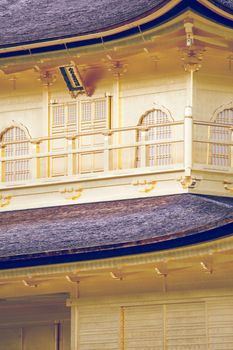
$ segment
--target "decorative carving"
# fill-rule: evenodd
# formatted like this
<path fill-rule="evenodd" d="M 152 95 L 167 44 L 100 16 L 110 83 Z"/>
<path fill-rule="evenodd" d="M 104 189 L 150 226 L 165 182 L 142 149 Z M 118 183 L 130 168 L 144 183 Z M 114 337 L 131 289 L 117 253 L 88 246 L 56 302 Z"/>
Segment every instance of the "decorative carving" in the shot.
<path fill-rule="evenodd" d="M 201 261 L 200 264 L 202 268 L 204 271 L 205 272 L 211 274 L 213 273 L 213 264 L 210 262 Z"/>
<path fill-rule="evenodd" d="M 204 272 L 207 273 L 212 274 L 214 270 L 213 265 L 214 261 L 213 260 L 213 256 L 214 255 L 210 254 L 209 255 L 203 258 L 201 262 L 200 260 L 200 265 Z"/>
<path fill-rule="evenodd" d="M 128 64 L 120 62 L 121 61 L 113 61 L 115 62 L 110 62 L 112 63 L 108 66 L 108 70 L 112 72 L 113 72 L 114 77 L 119 77 L 123 76 L 123 74 L 127 72 Z"/>
<path fill-rule="evenodd" d="M 48 87 L 52 85 L 56 80 L 57 78 L 54 72 L 54 71 L 49 70 L 45 70 L 45 71 L 39 69 L 39 71 L 40 76 L 39 79 L 42 83 L 43 85 Z M 37 67 L 35 68 L 37 71 L 38 69 L 36 69 Z"/>
<path fill-rule="evenodd" d="M 154 180 L 137 180 L 132 182 L 132 185 L 137 187 L 138 191 L 141 192 L 148 193 L 155 189 L 155 186 L 157 182 Z"/>
<path fill-rule="evenodd" d="M 201 63 L 203 58 L 203 54 L 205 50 L 203 47 L 199 47 L 191 46 L 193 47 L 188 47 L 182 48 L 182 59 L 184 63 L 184 67 L 185 71 L 189 72 L 194 71 L 192 72 L 198 71 L 201 67 Z"/>
<path fill-rule="evenodd" d="M 110 274 L 111 277 L 116 280 L 122 281 L 123 279 L 123 275 L 122 271 L 118 270 L 114 270 L 116 271 L 111 271 Z"/>
<path fill-rule="evenodd" d="M 229 185 L 233 185 L 233 182 L 226 180 L 223 181 L 224 189 L 226 190 L 232 193 L 233 193 L 233 187 L 229 187 Z"/>
<path fill-rule="evenodd" d="M 0 194 L 0 208 L 2 208 L 9 205 L 11 201 L 12 196 L 10 195 L 8 195 Z"/>
<path fill-rule="evenodd" d="M 38 282 L 34 280 L 30 279 L 25 279 L 21 281 L 23 282 L 23 284 L 27 287 L 35 288 L 38 287 Z"/>
<path fill-rule="evenodd" d="M 81 196 L 83 189 L 81 187 L 77 188 L 70 187 L 72 188 L 65 188 L 60 190 L 60 192 L 64 197 L 65 199 L 70 200 L 76 200 Z"/>
<path fill-rule="evenodd" d="M 184 189 L 193 188 L 195 188 L 198 182 L 202 180 L 199 178 L 195 178 L 191 176 L 185 176 L 178 179 L 178 180 L 181 184 Z"/>
<path fill-rule="evenodd" d="M 184 20 L 184 27 L 186 35 L 186 45 L 187 47 L 191 47 L 194 43 L 194 39 L 193 26 L 193 20 L 192 18 L 188 18 Z"/>
<path fill-rule="evenodd" d="M 80 283 L 81 280 L 79 276 L 75 275 L 67 275 L 66 277 L 67 281 L 69 281 L 71 283 L 76 283 L 76 284 Z"/>

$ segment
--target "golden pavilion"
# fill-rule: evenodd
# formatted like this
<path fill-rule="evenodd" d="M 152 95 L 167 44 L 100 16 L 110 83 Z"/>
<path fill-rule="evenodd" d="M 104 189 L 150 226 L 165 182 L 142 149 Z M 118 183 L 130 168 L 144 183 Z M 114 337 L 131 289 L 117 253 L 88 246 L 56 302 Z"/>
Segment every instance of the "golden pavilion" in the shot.
<path fill-rule="evenodd" d="M 233 350 L 233 0 L 57 0 L 2 0 L 0 14 L 0 292 L 0 350 Z"/>

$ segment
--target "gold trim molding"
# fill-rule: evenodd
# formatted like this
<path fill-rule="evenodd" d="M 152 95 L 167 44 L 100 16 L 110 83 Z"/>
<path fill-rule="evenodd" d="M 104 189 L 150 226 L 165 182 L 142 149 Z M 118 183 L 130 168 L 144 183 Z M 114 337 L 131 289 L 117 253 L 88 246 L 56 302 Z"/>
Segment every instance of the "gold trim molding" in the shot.
<path fill-rule="evenodd" d="M 74 188 L 73 187 L 67 188 L 69 187 L 62 189 L 61 188 L 60 192 L 63 197 L 68 200 L 75 200 L 79 199 L 82 193 L 83 189 L 82 187 Z"/>
<path fill-rule="evenodd" d="M 223 183 L 224 189 L 230 192 L 231 193 L 233 193 L 233 187 L 229 187 L 229 185 L 233 185 L 233 182 L 226 180 L 224 180 Z"/>
<path fill-rule="evenodd" d="M 135 186 L 137 188 L 138 192 L 147 193 L 148 193 L 154 190 L 157 182 L 154 180 L 137 180 L 132 182 L 132 186 Z"/>
<path fill-rule="evenodd" d="M 196 187 L 198 182 L 202 181 L 201 180 L 200 178 L 196 178 L 195 176 L 195 178 L 191 176 L 183 176 L 185 177 L 180 177 L 178 180 L 181 184 L 184 190 L 185 189 L 192 189 Z"/>
<path fill-rule="evenodd" d="M 9 195 L 0 194 L 0 208 L 6 207 L 6 206 L 10 205 L 10 204 L 12 197 L 13 196 Z"/>

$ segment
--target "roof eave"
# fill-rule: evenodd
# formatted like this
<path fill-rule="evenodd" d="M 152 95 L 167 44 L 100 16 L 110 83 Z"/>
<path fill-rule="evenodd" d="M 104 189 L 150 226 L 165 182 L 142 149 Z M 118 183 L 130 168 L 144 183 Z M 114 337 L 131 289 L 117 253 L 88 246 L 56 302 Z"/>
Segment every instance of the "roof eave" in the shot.
<path fill-rule="evenodd" d="M 205 0 L 200 0 L 192 2 L 185 0 L 181 2 L 178 0 L 175 0 L 168 2 L 163 7 L 156 11 L 144 14 L 143 18 L 138 18 L 126 23 L 110 28 L 110 27 L 98 32 L 79 35 L 65 36 L 58 38 L 54 38 L 44 39 L 37 41 L 14 43 L 0 46 L 0 58 L 5 58 L 11 55 L 14 56 L 19 56 L 36 54 L 38 49 L 42 52 L 48 52 L 66 50 L 70 48 L 77 47 L 90 46 L 120 39 L 132 36 L 139 33 L 143 33 L 164 23 L 173 19 L 186 12 L 191 11 L 214 22 L 233 29 L 233 12 L 232 14 L 216 7 L 212 4 L 207 6 Z"/>
<path fill-rule="evenodd" d="M 112 258 L 156 252 L 187 247 L 193 245 L 197 245 L 220 239 L 227 237 L 232 236 L 233 232 L 233 222 L 204 231 L 193 233 L 187 236 L 174 236 L 170 239 L 159 241 L 154 240 L 146 241 L 141 241 L 117 244 L 80 249 L 57 251 L 41 253 L 42 254 L 21 255 L 2 258 L 0 260 L 0 270 L 4 270 L 31 267 L 79 262 Z"/>

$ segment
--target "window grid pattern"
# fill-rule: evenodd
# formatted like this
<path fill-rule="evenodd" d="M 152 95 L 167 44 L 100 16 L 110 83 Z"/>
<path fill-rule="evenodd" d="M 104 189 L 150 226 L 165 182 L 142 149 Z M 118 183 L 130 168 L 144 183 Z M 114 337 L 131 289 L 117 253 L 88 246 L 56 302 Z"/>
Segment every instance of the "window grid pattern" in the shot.
<path fill-rule="evenodd" d="M 80 132 L 86 133 L 106 129 L 108 121 L 107 104 L 107 99 L 97 99 L 99 100 L 85 101 L 81 101 L 81 116 L 79 128 Z M 104 164 L 103 163 L 103 151 L 87 151 L 90 149 L 96 147 L 102 147 L 104 144 L 104 138 L 103 134 L 94 134 L 90 135 L 84 135 L 79 138 L 79 146 L 87 153 L 81 153 L 79 157 L 79 164 L 80 172 L 83 173 L 88 172 L 103 171 Z"/>
<path fill-rule="evenodd" d="M 147 166 L 163 166 L 168 165 L 173 163 L 172 154 L 172 144 L 162 142 L 164 143 L 153 145 L 147 146 Z M 171 126 L 161 125 L 163 126 L 158 126 L 150 128 L 147 132 L 146 137 L 146 141 L 157 141 L 159 140 L 164 141 L 168 140 L 172 137 L 172 133 Z M 169 123 L 169 118 L 166 113 L 160 110 L 153 110 L 146 115 L 142 120 L 140 125 L 146 126 L 164 124 Z M 140 167 L 139 151 L 137 158 L 137 163 Z M 138 140 L 141 141 L 141 133 L 139 132 Z"/>
<path fill-rule="evenodd" d="M 9 145 L 6 145 L 5 150 L 5 158 L 6 156 L 4 177 L 6 182 L 18 181 L 27 180 L 30 178 L 30 159 L 7 160 L 7 158 L 28 155 L 29 153 L 29 142 L 16 143 L 13 143 Z M 27 140 L 25 133 L 21 128 L 17 127 L 12 127 L 5 132 L 2 137 L 2 141 L 8 143 L 6 142 L 20 141 Z"/>
<path fill-rule="evenodd" d="M 81 120 L 80 131 L 92 131 L 98 129 L 102 129 L 106 128 L 107 114 L 106 101 L 107 100 L 103 99 L 102 100 L 86 101 L 82 102 L 81 115 Z"/>
<path fill-rule="evenodd" d="M 67 122 L 68 126 L 70 124 L 76 124 L 77 120 L 77 114 L 76 110 L 77 108 L 76 103 L 70 103 L 69 105 L 68 103 L 67 109 L 68 107 L 67 116 Z"/>
<path fill-rule="evenodd" d="M 75 103 L 71 103 L 59 105 L 56 105 L 52 107 L 52 136 L 69 132 L 76 132 L 77 130 L 77 106 L 76 101 Z"/>
<path fill-rule="evenodd" d="M 211 164 L 217 166 L 230 166 L 231 164 L 231 146 L 224 144 L 220 142 L 231 142 L 232 140 L 232 131 L 229 129 L 225 127 L 217 127 L 217 126 L 211 128 L 211 139 L 216 142 L 216 141 L 220 143 L 212 144 L 211 147 Z M 233 109 L 225 109 L 218 114 L 215 121 L 216 123 L 228 125 L 233 125 Z"/>
<path fill-rule="evenodd" d="M 82 122 L 91 121 L 92 117 L 92 103 L 90 102 L 83 102 L 82 105 Z"/>
<path fill-rule="evenodd" d="M 54 106 L 53 109 L 53 120 L 52 122 L 53 126 L 63 126 L 65 122 L 65 110 L 64 105 L 60 105 L 58 106 Z"/>
<path fill-rule="evenodd" d="M 105 120 L 106 118 L 106 101 L 104 100 L 99 100 L 101 101 L 96 101 L 94 105 L 95 111 L 94 116 L 95 120 Z"/>

